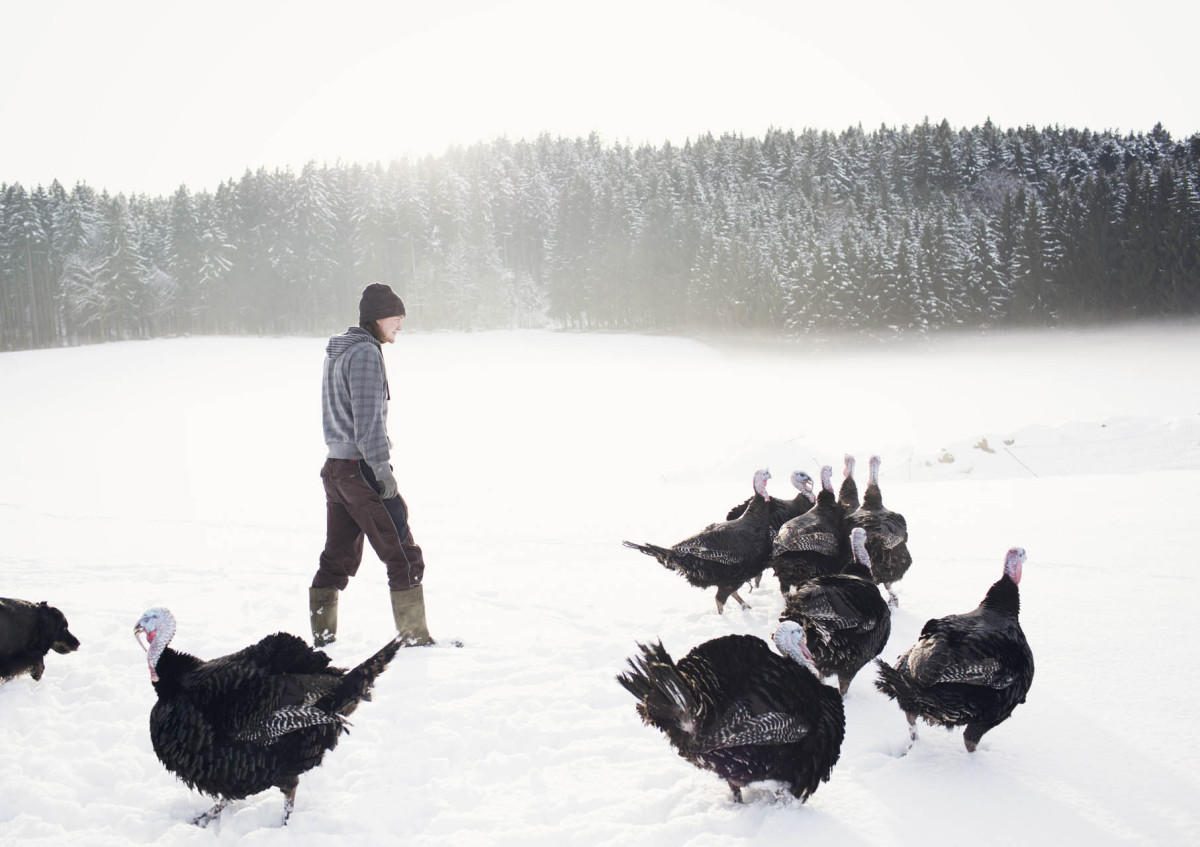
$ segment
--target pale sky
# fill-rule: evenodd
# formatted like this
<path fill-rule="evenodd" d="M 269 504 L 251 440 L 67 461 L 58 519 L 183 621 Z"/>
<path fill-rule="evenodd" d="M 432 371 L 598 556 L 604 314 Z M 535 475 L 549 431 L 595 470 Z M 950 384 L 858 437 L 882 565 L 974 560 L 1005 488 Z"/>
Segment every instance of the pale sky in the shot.
<path fill-rule="evenodd" d="M 1165 0 L 1119 3 L 1108 0 L 1012 0 L 988 5 L 951 0 L 872 0 L 814 3 L 797 0 L 610 0 L 584 3 L 571 0 L 431 0 L 427 2 L 231 0 L 0 0 L 0 182 L 87 184 L 116 193 L 171 194 L 182 182 L 199 191 L 261 166 L 299 169 L 304 163 L 369 162 L 441 153 L 448 145 L 597 133 L 604 143 L 678 143 L 708 132 L 760 135 L 769 128 L 841 130 L 860 123 L 865 130 L 946 119 L 956 129 L 992 121 L 1002 128 L 1035 125 L 1147 132 L 1159 121 L 1178 140 L 1200 131 L 1195 38 L 1200 29 L 1200 3 Z"/>

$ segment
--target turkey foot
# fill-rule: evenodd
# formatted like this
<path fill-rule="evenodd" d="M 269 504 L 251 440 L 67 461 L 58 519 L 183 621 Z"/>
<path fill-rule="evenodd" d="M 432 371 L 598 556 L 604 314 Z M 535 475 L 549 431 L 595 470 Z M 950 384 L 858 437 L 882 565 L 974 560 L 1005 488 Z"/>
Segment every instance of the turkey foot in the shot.
<path fill-rule="evenodd" d="M 222 812 L 229 802 L 228 800 L 219 800 L 212 808 L 205 812 L 198 815 L 190 820 L 191 823 L 201 828 L 206 828 L 209 824 L 218 819 Z"/>

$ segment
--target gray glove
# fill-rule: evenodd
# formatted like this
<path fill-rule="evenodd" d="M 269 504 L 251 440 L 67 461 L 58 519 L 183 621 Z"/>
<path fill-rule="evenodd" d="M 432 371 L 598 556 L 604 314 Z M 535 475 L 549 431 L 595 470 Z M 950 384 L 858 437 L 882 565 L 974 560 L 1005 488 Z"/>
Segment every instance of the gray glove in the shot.
<path fill-rule="evenodd" d="M 395 498 L 398 494 L 397 482 L 394 476 L 390 465 L 386 463 L 378 465 L 371 468 L 375 476 L 380 497 L 384 500 Z"/>

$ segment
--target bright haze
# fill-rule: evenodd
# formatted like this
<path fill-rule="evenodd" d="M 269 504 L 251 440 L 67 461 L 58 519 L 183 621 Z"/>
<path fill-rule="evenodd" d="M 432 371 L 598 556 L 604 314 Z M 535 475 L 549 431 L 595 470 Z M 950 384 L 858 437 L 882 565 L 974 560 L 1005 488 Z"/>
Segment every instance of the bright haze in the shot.
<path fill-rule="evenodd" d="M 860 123 L 866 130 L 947 119 L 955 129 L 992 121 L 1002 128 L 1033 125 L 1148 132 L 1159 121 L 1177 139 L 1200 131 L 1190 58 L 1200 17 L 1195 4 L 1148 0 L 1133 7 L 1101 0 L 1084 7 L 1023 0 L 987 7 L 937 0 L 900 4 L 878 0 L 850 4 L 708 0 L 582 4 L 535 0 L 441 3 L 347 2 L 69 2 L 11 4 L 4 12 L 6 38 L 0 57 L 0 110 L 7 128 L 0 135 L 0 182 L 87 184 L 113 192 L 167 194 L 183 183 L 198 191 L 262 166 L 299 168 L 303 163 L 370 162 L 441 153 L 450 145 L 596 133 L 602 143 L 680 143 L 707 132 L 760 135 L 769 128 L 841 130 Z"/>

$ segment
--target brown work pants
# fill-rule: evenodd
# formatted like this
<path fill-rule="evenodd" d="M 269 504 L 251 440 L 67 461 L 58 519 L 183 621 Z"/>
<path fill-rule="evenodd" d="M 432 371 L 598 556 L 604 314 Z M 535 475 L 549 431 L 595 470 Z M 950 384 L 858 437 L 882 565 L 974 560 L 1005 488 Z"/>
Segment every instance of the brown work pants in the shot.
<path fill-rule="evenodd" d="M 365 462 L 354 460 L 327 459 L 321 471 L 327 502 L 327 539 L 311 587 L 344 589 L 361 564 L 364 535 L 387 568 L 389 588 L 393 590 L 407 590 L 420 584 L 423 578 L 424 564 L 421 548 L 415 543 L 407 522 L 407 507 L 400 495 L 385 501 L 377 494 L 375 477 Z"/>

